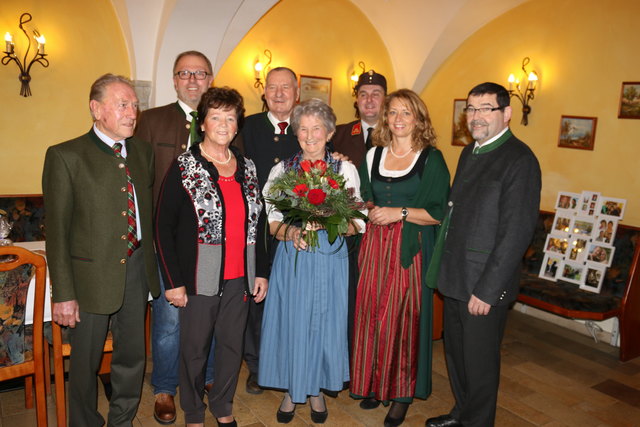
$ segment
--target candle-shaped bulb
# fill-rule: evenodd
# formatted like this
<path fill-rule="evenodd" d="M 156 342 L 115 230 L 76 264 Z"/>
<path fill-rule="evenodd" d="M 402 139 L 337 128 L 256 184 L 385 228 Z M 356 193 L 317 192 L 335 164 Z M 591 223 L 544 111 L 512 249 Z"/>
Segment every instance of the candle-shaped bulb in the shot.
<path fill-rule="evenodd" d="M 46 41 L 44 35 L 40 35 L 40 36 L 34 38 L 37 40 L 38 44 L 38 52 L 39 54 L 44 55 L 45 53 L 45 45 Z"/>
<path fill-rule="evenodd" d="M 509 88 L 509 90 L 512 90 L 513 83 L 515 82 L 515 77 L 513 73 L 511 73 L 508 78 Z"/>
<path fill-rule="evenodd" d="M 5 52 L 9 53 L 13 53 L 13 48 L 12 37 L 10 33 L 8 32 L 6 32 L 5 37 Z"/>
<path fill-rule="evenodd" d="M 530 89 L 533 90 L 535 89 L 538 78 L 537 73 L 536 75 L 534 71 L 530 72 L 528 78 Z"/>
<path fill-rule="evenodd" d="M 258 61 L 257 61 L 254 66 L 255 74 L 255 78 L 258 79 L 260 78 L 260 75 L 263 69 L 264 68 L 262 63 Z"/>

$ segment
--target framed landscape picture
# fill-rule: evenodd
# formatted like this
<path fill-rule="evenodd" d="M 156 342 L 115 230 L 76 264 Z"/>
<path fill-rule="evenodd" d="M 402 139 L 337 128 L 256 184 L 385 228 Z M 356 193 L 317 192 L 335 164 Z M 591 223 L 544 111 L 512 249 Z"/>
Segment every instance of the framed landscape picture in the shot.
<path fill-rule="evenodd" d="M 595 220 L 593 217 L 583 216 L 576 216 L 573 218 L 573 222 L 570 227 L 570 234 L 576 236 L 580 236 L 587 239 L 592 237 L 593 232 L 595 225 Z"/>
<path fill-rule="evenodd" d="M 580 149 L 589 150 L 593 150 L 594 146 L 595 136 L 597 121 L 597 117 L 567 116 L 563 115 L 561 118 L 559 139 L 558 144 L 559 147 Z"/>
<path fill-rule="evenodd" d="M 621 91 L 618 118 L 633 119 L 640 119 L 640 82 L 623 82 Z"/>
<path fill-rule="evenodd" d="M 588 264 L 585 276 L 585 281 L 580 285 L 580 289 L 596 293 L 600 293 L 601 288 L 604 280 L 606 269 L 605 267 L 594 266 Z"/>
<path fill-rule="evenodd" d="M 331 78 L 305 75 L 300 75 L 300 80 L 299 84 L 300 90 L 300 102 L 302 102 L 314 98 L 318 98 L 330 106 L 331 94 Z"/>
<path fill-rule="evenodd" d="M 466 146 L 474 141 L 467 127 L 466 114 L 463 109 L 466 107 L 466 99 L 454 99 L 452 126 L 452 145 L 457 146 Z"/>

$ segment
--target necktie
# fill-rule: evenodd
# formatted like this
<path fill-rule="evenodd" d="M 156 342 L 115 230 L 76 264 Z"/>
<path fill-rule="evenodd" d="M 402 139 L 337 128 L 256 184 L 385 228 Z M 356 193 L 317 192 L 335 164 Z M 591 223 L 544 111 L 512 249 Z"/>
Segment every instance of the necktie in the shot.
<path fill-rule="evenodd" d="M 202 141 L 199 133 L 197 130 L 198 123 L 197 122 L 197 116 L 198 114 L 196 110 L 189 112 L 192 117 L 192 119 L 190 125 L 190 138 L 189 147 Z"/>
<path fill-rule="evenodd" d="M 280 122 L 279 121 L 278 126 L 280 129 L 280 134 L 283 135 L 286 133 L 285 131 L 288 126 L 288 123 L 286 122 Z"/>
<path fill-rule="evenodd" d="M 135 249 L 139 248 L 139 242 L 137 238 L 136 221 L 136 214 L 133 190 L 133 185 L 129 169 L 125 160 L 125 169 L 127 177 L 127 186 L 128 208 L 127 212 L 128 220 L 127 238 L 128 242 L 128 256 L 131 256 Z M 122 148 L 122 144 L 118 142 L 113 145 L 113 149 L 117 157 L 124 160 L 121 152 Z"/>
<path fill-rule="evenodd" d="M 365 145 L 367 150 L 369 150 L 371 147 L 372 149 L 372 133 L 374 129 L 373 127 L 368 127 L 367 130 L 367 137 L 365 141 Z"/>

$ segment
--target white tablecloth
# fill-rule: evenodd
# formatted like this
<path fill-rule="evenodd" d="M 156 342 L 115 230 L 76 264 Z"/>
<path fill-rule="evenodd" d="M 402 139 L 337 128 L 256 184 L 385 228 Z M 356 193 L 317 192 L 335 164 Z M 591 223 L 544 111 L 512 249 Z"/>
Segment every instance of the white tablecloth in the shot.
<path fill-rule="evenodd" d="M 35 273 L 29 287 L 27 298 L 27 304 L 25 316 L 25 324 L 33 324 L 33 310 L 35 286 Z M 14 245 L 30 250 L 46 257 L 45 252 L 45 241 L 35 241 L 33 242 L 16 242 Z M 51 321 L 51 308 L 50 285 L 49 273 L 47 268 L 45 301 L 44 314 L 44 322 Z"/>

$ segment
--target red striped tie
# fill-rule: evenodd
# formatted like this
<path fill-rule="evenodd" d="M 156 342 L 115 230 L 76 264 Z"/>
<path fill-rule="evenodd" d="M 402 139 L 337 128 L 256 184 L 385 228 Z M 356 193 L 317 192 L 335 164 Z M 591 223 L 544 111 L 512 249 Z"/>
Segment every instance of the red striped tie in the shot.
<path fill-rule="evenodd" d="M 128 256 L 131 256 L 134 251 L 139 247 L 139 242 L 137 238 L 136 221 L 136 214 L 133 185 L 129 169 L 123 156 L 121 152 L 122 148 L 122 144 L 118 142 L 113 145 L 113 149 L 117 157 L 125 161 L 125 169 L 127 177 L 127 186 L 128 208 L 127 212 L 128 220 L 127 238 L 128 242 Z"/>

